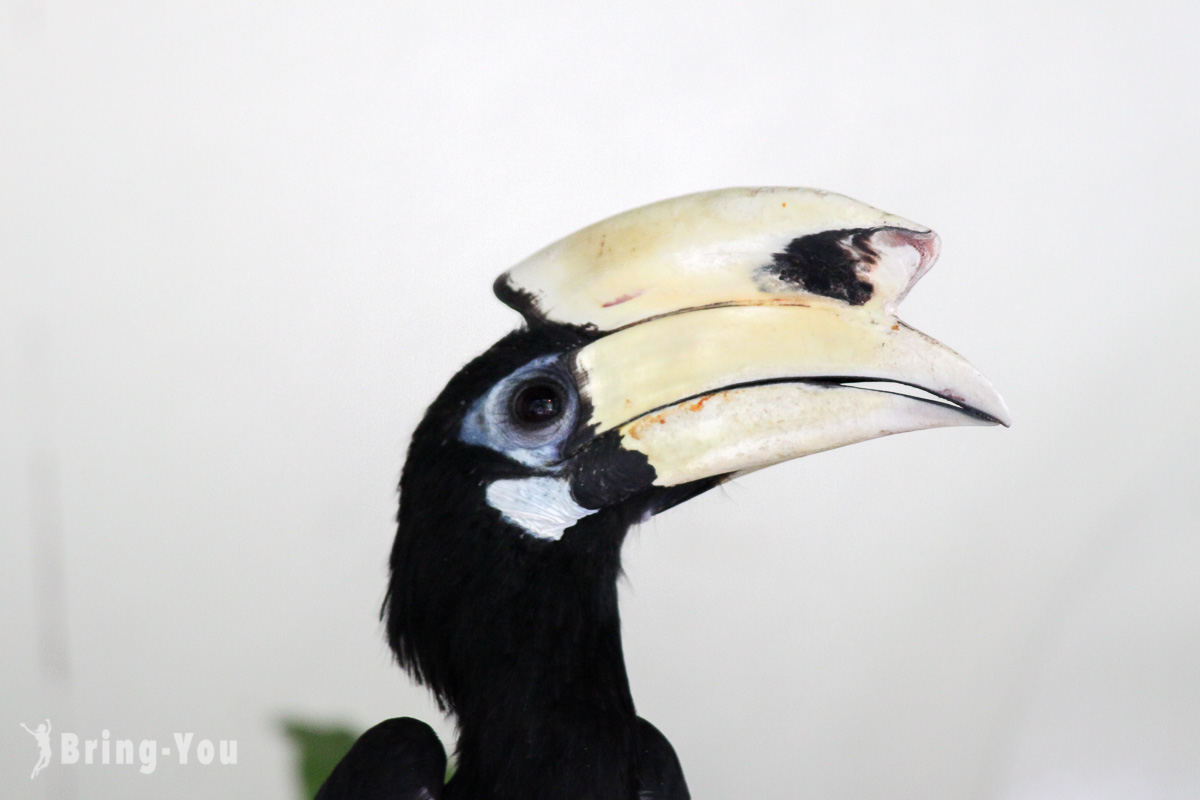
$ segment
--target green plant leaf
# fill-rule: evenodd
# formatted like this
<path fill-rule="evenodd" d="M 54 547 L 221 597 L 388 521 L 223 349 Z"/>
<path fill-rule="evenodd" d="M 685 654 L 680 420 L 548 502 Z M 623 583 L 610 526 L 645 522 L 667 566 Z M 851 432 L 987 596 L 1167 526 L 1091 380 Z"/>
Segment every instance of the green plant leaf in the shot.
<path fill-rule="evenodd" d="M 312 800 L 325 780 L 358 738 L 358 734 L 348 727 L 340 724 L 320 723 L 295 719 L 286 719 L 282 721 L 284 731 L 295 749 L 296 763 L 305 800 Z"/>

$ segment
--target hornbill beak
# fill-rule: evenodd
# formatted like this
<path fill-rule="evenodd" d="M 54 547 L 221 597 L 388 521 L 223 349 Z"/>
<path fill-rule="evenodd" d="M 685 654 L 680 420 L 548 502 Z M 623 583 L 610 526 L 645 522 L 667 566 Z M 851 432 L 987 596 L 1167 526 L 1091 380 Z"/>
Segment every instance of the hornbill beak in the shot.
<path fill-rule="evenodd" d="M 939 239 L 931 230 L 839 195 L 806 189 L 726 189 L 673 199 L 630 211 L 582 230 L 540 251 L 497 280 L 496 294 L 523 313 L 530 325 L 555 324 L 580 328 L 591 340 L 568 355 L 570 369 L 579 390 L 581 425 L 563 455 L 573 500 L 582 511 L 607 505 L 649 485 L 663 487 L 740 474 L 797 457 L 890 434 L 944 426 L 1010 424 L 1009 410 L 988 380 L 957 353 L 898 319 L 895 307 L 938 257 Z M 621 461 L 627 480 L 611 476 L 614 448 L 637 459 Z M 918 397 L 884 389 L 882 381 L 922 390 L 928 396 Z"/>

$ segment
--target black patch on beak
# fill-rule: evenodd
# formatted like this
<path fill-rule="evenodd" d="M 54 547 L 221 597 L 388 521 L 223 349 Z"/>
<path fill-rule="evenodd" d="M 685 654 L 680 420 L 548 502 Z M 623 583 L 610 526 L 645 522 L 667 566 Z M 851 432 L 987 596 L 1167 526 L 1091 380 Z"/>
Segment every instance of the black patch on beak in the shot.
<path fill-rule="evenodd" d="M 807 292 L 844 301 L 852 305 L 862 305 L 870 299 L 873 293 L 873 285 L 859 277 L 857 270 L 859 264 L 873 265 L 880 254 L 870 246 L 869 238 L 875 229 L 841 229 L 821 232 L 797 238 L 791 241 L 782 253 L 775 254 L 772 263 L 763 268 L 765 272 L 783 282 L 800 288 Z"/>
<path fill-rule="evenodd" d="M 539 295 L 529 290 L 513 286 L 507 272 L 499 276 L 493 284 L 493 291 L 496 297 L 506 305 L 520 313 L 524 319 L 526 326 L 531 329 L 547 327 L 569 332 L 582 337 L 585 343 L 599 338 L 602 334 L 593 323 L 576 325 L 549 320 L 539 304 Z"/>
<path fill-rule="evenodd" d="M 533 326 L 545 322 L 545 316 L 538 307 L 536 295 L 526 290 L 516 288 L 509 281 L 507 272 L 498 277 L 493 284 L 493 291 L 495 295 L 501 302 L 519 312 L 525 319 L 527 325 Z"/>

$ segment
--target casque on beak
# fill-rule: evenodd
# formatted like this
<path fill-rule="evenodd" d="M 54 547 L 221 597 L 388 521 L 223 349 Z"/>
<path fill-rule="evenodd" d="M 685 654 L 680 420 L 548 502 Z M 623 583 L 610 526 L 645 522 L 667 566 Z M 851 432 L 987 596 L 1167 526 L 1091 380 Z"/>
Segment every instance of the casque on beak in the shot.
<path fill-rule="evenodd" d="M 939 239 L 931 230 L 839 195 L 807 189 L 726 189 L 673 199 L 623 213 L 572 234 L 524 261 L 497 280 L 496 293 L 534 324 L 572 325 L 592 331 L 597 337 L 569 357 L 586 417 L 573 451 L 580 455 L 597 441 L 617 439 L 621 450 L 642 455 L 653 472 L 652 486 L 668 487 L 717 476 L 743 473 L 796 457 L 894 433 L 955 425 L 1010 424 L 1008 409 L 989 381 L 957 353 L 898 320 L 896 306 L 938 257 Z M 855 384 L 883 381 L 915 387 L 941 399 L 923 399 Z M 574 497 L 595 495 L 575 480 Z"/>

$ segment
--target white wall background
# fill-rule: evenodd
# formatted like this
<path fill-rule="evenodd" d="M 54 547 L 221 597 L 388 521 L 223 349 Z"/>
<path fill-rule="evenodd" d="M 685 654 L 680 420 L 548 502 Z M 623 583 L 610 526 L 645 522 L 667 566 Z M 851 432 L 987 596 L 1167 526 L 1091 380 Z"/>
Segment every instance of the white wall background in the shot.
<path fill-rule="evenodd" d="M 1197 347 L 1200 15 L 1195 4 L 939 3 L 433 4 L 346 2 L 76 2 L 4 0 L 0 35 L 0 795 L 6 798 L 293 798 L 290 755 L 274 720 L 290 712 L 367 724 L 403 713 L 439 720 L 429 700 L 391 664 L 377 624 L 403 447 L 424 406 L 461 364 L 517 322 L 489 293 L 495 274 L 553 239 L 611 213 L 667 196 L 728 185 L 810 185 L 839 191 L 933 226 L 944 238 L 943 260 L 906 303 L 905 319 L 964 353 L 1000 387 L 1017 419 L 1013 429 L 953 429 L 895 437 L 775 467 L 664 515 L 630 539 L 623 599 L 628 657 L 639 709 L 675 742 L 697 798 L 1194 798 L 1200 795 L 1200 529 Z M 115 767 L 52 767 L 31 784 L 35 746 L 18 725 L 50 716 L 59 731 L 167 740 L 175 730 L 240 741 L 236 768 L 160 766 L 151 777 Z M 46 662 L 39 630 L 65 631 L 68 660 Z M 54 541 L 59 541 L 66 606 L 55 607 Z"/>

